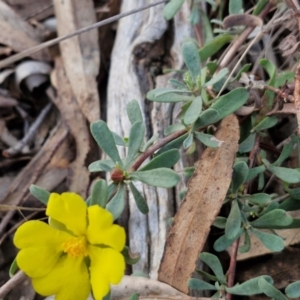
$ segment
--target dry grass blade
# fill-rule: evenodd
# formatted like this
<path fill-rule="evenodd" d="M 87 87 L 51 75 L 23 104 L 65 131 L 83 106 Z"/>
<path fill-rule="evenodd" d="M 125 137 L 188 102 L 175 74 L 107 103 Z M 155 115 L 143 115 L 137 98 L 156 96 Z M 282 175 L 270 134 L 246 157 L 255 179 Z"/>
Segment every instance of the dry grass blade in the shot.
<path fill-rule="evenodd" d="M 194 174 L 188 185 L 188 190 L 184 201 L 175 217 L 167 238 L 165 250 L 159 273 L 159 280 L 164 282 L 187 294 L 188 290 L 187 282 L 195 269 L 198 256 L 202 250 L 212 224 L 220 210 L 226 195 L 231 180 L 232 168 L 238 148 L 239 132 L 239 126 L 237 118 L 232 114 L 223 120 L 216 135 L 216 139 L 224 141 L 220 148 L 216 149 L 206 149 L 201 157 Z"/>

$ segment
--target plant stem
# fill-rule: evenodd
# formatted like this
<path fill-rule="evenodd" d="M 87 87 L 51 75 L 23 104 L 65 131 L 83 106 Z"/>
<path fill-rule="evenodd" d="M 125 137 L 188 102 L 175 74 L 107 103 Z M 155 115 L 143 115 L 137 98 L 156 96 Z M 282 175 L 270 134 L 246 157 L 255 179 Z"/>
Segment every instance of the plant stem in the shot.
<path fill-rule="evenodd" d="M 183 129 L 181 130 L 171 134 L 164 138 L 160 140 L 156 143 L 150 147 L 144 152 L 140 155 L 134 163 L 129 170 L 129 172 L 131 172 L 136 171 L 145 160 L 156 151 L 161 148 L 165 145 L 177 138 L 187 133 L 187 129 Z"/>

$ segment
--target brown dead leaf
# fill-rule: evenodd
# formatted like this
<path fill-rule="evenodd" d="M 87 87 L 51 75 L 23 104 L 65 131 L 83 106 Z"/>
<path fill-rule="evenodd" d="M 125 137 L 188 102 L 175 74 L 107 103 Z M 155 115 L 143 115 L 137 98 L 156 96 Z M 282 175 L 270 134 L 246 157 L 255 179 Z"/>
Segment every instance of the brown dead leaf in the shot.
<path fill-rule="evenodd" d="M 83 113 L 90 122 L 97 121 L 100 117 L 100 105 L 96 80 L 99 71 L 100 59 L 100 52 L 98 42 L 98 34 L 97 29 L 94 29 L 69 39 L 60 43 L 60 49 L 67 76 L 73 91 L 74 95 L 76 95 L 77 101 Z M 67 0 L 63 1 L 59 0 L 55 0 L 54 3 L 57 22 L 57 28 L 59 36 L 63 36 L 74 32 L 78 29 L 88 26 L 96 22 L 96 18 L 92 0 Z"/>
<path fill-rule="evenodd" d="M 18 53 L 26 49 L 33 47 L 37 45 L 41 42 L 41 38 L 34 29 L 27 23 L 4 2 L 0 1 L 0 33 L 1 31 L 0 39 L 0 43 L 8 46 Z M 43 50 L 29 56 L 35 59 L 40 60 L 51 60 L 47 49 L 43 49 Z"/>
<path fill-rule="evenodd" d="M 194 175 L 188 183 L 188 190 L 185 199 L 175 217 L 167 238 L 164 254 L 160 267 L 158 279 L 187 294 L 188 290 L 187 282 L 195 269 L 198 256 L 202 250 L 211 226 L 221 207 L 225 198 L 231 180 L 232 168 L 238 148 L 239 132 L 238 120 L 234 115 L 230 115 L 223 120 L 216 135 L 216 139 L 224 141 L 220 148 L 216 149 L 206 149 L 203 154 L 196 168 Z"/>
<path fill-rule="evenodd" d="M 223 26 L 225 29 L 236 26 L 240 26 L 255 27 L 257 26 L 262 27 L 263 25 L 263 20 L 259 17 L 253 15 L 243 14 L 238 14 L 234 15 L 231 15 L 224 18 L 223 22 Z"/>
<path fill-rule="evenodd" d="M 55 61 L 55 73 L 57 89 L 58 97 L 51 96 L 51 97 L 60 111 L 64 120 L 75 140 L 76 146 L 76 157 L 70 166 L 70 179 L 69 189 L 80 194 L 81 196 L 85 198 L 87 193 L 89 182 L 89 173 L 87 168 L 85 165 L 85 161 L 90 148 L 89 143 L 90 137 L 85 116 L 82 113 L 74 95 L 66 74 L 61 58 L 57 57 Z M 47 92 L 53 94 L 53 90 L 50 88 Z"/>

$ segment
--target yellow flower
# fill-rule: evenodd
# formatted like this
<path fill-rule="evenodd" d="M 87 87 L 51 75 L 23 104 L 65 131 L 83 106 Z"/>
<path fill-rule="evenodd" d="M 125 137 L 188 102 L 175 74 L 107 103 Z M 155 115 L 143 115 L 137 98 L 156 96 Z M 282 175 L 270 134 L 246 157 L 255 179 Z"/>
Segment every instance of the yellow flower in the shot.
<path fill-rule="evenodd" d="M 20 250 L 16 258 L 19 268 L 32 279 L 34 289 L 41 295 L 56 295 L 56 300 L 86 300 L 91 290 L 96 300 L 100 300 L 109 292 L 110 284 L 118 284 L 124 275 L 125 267 L 124 256 L 120 253 L 125 245 L 125 233 L 123 228 L 113 224 L 113 217 L 111 213 L 97 205 L 87 206 L 83 199 L 75 193 L 65 193 L 61 195 L 52 193 L 49 199 L 46 214 L 50 219 L 49 225 L 40 221 L 28 221 L 19 227 L 14 237 L 14 243 Z"/>

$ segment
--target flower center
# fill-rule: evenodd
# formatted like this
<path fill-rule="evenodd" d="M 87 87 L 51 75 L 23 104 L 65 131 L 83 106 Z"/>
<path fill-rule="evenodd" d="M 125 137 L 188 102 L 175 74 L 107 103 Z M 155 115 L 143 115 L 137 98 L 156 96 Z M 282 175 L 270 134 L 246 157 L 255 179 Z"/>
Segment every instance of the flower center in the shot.
<path fill-rule="evenodd" d="M 87 256 L 88 254 L 87 249 L 86 245 L 87 246 L 86 238 L 83 236 L 79 237 L 72 237 L 67 240 L 62 244 L 63 250 L 66 253 L 70 256 L 75 258 L 81 256 Z"/>

